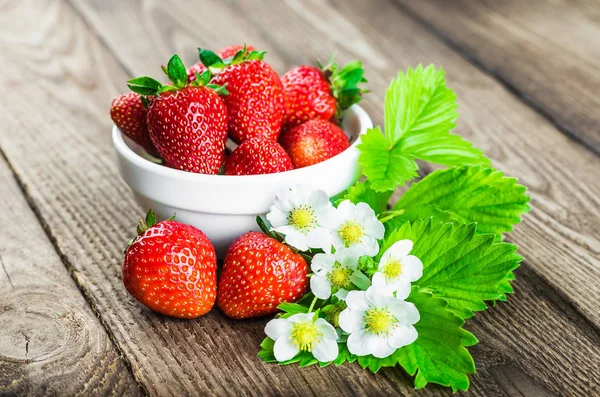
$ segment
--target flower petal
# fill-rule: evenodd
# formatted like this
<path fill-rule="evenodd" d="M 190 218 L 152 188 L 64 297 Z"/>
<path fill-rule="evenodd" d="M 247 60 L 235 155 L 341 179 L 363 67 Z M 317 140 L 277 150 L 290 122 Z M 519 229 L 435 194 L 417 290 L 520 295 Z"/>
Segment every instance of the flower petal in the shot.
<path fill-rule="evenodd" d="M 321 254 L 316 254 L 313 258 L 311 262 L 311 270 L 315 273 L 323 268 L 327 273 L 331 271 L 335 262 L 335 256 L 328 254 L 323 254 L 319 253 Z"/>
<path fill-rule="evenodd" d="M 377 343 L 375 343 L 374 348 L 372 353 L 374 357 L 379 358 L 384 358 L 389 356 L 393 353 L 395 352 L 396 348 L 391 347 L 388 343 L 387 338 L 384 338 L 378 337 Z"/>
<path fill-rule="evenodd" d="M 325 339 L 337 340 L 337 333 L 334 327 L 329 323 L 325 320 L 321 318 L 320 318 L 316 320 L 315 325 L 318 331 L 322 333 L 322 337 Z"/>
<path fill-rule="evenodd" d="M 349 200 L 344 200 L 338 205 L 337 210 L 337 214 L 336 214 L 340 222 L 341 223 L 346 222 L 345 221 L 354 219 L 354 215 L 355 205 Z"/>
<path fill-rule="evenodd" d="M 361 245 L 361 253 L 357 256 L 361 256 L 365 255 L 370 256 L 376 256 L 379 251 L 379 246 L 377 241 L 374 237 L 366 236 L 362 238 Z"/>
<path fill-rule="evenodd" d="M 265 327 L 265 333 L 270 339 L 276 340 L 282 337 L 286 337 L 289 335 L 291 328 L 291 323 L 286 319 L 274 319 L 269 321 Z"/>
<path fill-rule="evenodd" d="M 322 299 L 328 299 L 331 295 L 331 284 L 328 278 L 324 275 L 317 274 L 313 274 L 310 278 L 310 288 L 313 293 L 317 298 Z"/>
<path fill-rule="evenodd" d="M 412 325 L 408 325 L 398 324 L 396 329 L 393 332 L 388 338 L 388 344 L 393 348 L 397 349 L 408 345 L 412 343 L 417 339 L 418 335 L 416 329 Z"/>
<path fill-rule="evenodd" d="M 305 241 L 308 247 L 313 248 L 318 248 L 322 249 L 326 253 L 330 253 L 332 244 L 331 239 L 331 234 L 329 230 L 320 227 L 316 227 L 309 232 L 306 236 Z"/>
<path fill-rule="evenodd" d="M 404 300 L 405 299 L 409 296 L 411 289 L 411 285 L 408 281 L 400 280 L 397 279 L 388 284 L 388 287 L 391 291 L 396 292 L 396 298 Z"/>
<path fill-rule="evenodd" d="M 358 266 L 358 258 L 354 256 L 352 256 L 346 255 L 346 252 L 342 251 L 338 252 L 336 252 L 335 256 L 335 260 L 341 264 L 342 265 L 352 270 L 356 270 Z"/>
<path fill-rule="evenodd" d="M 333 296 L 337 297 L 340 301 L 345 301 L 349 291 L 346 290 L 342 288 L 340 288 Z"/>
<path fill-rule="evenodd" d="M 396 318 L 401 324 L 414 324 L 419 321 L 420 317 L 418 310 L 414 304 L 398 299 L 391 299 L 387 302 L 387 306 L 390 311 Z"/>
<path fill-rule="evenodd" d="M 375 272 L 371 280 L 372 284 L 376 291 L 383 295 L 391 295 L 394 291 L 394 286 L 387 283 L 386 276 L 381 272 Z"/>
<path fill-rule="evenodd" d="M 379 338 L 364 331 L 364 329 L 360 329 L 350 334 L 347 341 L 347 345 L 350 352 L 358 356 L 363 356 L 367 355 L 372 354 L 377 345 Z"/>
<path fill-rule="evenodd" d="M 275 342 L 273 349 L 274 355 L 277 361 L 281 362 L 289 360 L 293 358 L 299 351 L 298 347 L 292 343 L 288 338 L 278 338 Z"/>
<path fill-rule="evenodd" d="M 386 291 L 380 291 L 372 285 L 366 292 L 366 297 L 368 301 L 373 305 L 371 306 L 380 307 L 385 307 L 390 296 L 385 294 Z"/>
<path fill-rule="evenodd" d="M 382 239 L 385 233 L 385 228 L 383 224 L 375 216 L 374 218 L 363 223 L 364 229 L 366 234 L 373 237 L 377 239 Z"/>
<path fill-rule="evenodd" d="M 318 212 L 330 207 L 333 207 L 326 192 L 323 190 L 317 189 L 319 190 L 314 190 L 310 193 L 309 198 L 309 203 L 313 210 Z"/>
<path fill-rule="evenodd" d="M 305 251 L 309 248 L 306 242 L 306 235 L 296 230 L 292 230 L 285 232 L 285 242 L 289 245 L 301 251 Z"/>
<path fill-rule="evenodd" d="M 366 297 L 366 291 L 350 291 L 346 298 L 346 303 L 349 308 L 353 310 L 362 311 L 369 309 L 369 303 Z"/>
<path fill-rule="evenodd" d="M 324 339 L 314 347 L 311 351 L 314 357 L 321 362 L 328 362 L 332 361 L 336 359 L 339 353 L 339 349 L 338 345 L 336 341 L 331 339 Z"/>
<path fill-rule="evenodd" d="M 339 220 L 337 216 L 337 212 L 336 207 L 330 206 L 317 212 L 316 211 L 317 224 L 322 227 L 327 228 L 325 229 L 331 230 L 335 228 L 339 225 Z"/>
<path fill-rule="evenodd" d="M 270 212 L 266 216 L 267 220 L 268 220 L 273 228 L 283 226 L 288 224 L 287 214 L 285 213 L 279 208 L 275 205 L 270 206 Z"/>
<path fill-rule="evenodd" d="M 421 260 L 417 257 L 413 255 L 407 255 L 402 261 L 403 269 L 402 278 L 409 282 L 417 281 L 422 276 L 423 272 L 423 264 Z"/>
<path fill-rule="evenodd" d="M 293 315 L 286 319 L 292 323 L 308 322 L 312 321 L 316 313 L 312 312 L 310 313 L 298 313 Z"/>
<path fill-rule="evenodd" d="M 356 311 L 348 308 L 343 310 L 340 314 L 338 318 L 338 323 L 341 329 L 346 332 L 350 333 L 354 332 L 362 327 L 362 322 L 364 315 L 364 311 Z"/>
<path fill-rule="evenodd" d="M 389 248 L 386 251 L 382 256 L 380 263 L 380 268 L 386 265 L 389 260 L 397 260 L 399 261 L 403 259 L 409 254 L 413 247 L 413 243 L 410 239 L 405 239 L 399 241 L 395 243 Z M 404 263 L 404 261 L 401 262 Z"/>

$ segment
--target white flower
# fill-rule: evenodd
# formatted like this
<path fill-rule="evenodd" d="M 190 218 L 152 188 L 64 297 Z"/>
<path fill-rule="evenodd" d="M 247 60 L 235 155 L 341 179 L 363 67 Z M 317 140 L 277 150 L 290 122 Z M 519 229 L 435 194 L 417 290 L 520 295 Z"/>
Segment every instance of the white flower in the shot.
<path fill-rule="evenodd" d="M 372 355 L 378 358 L 385 358 L 392 354 L 396 349 L 410 344 L 416 340 L 418 335 L 416 329 L 411 325 L 418 322 L 420 318 L 418 310 L 413 304 L 379 292 L 376 286 L 372 286 L 366 291 L 350 291 L 346 298 L 347 308 L 339 314 L 339 325 L 341 329 L 350 334 L 347 341 L 347 345 L 350 352 L 358 356 Z"/>
<path fill-rule="evenodd" d="M 423 265 L 420 259 L 413 255 L 408 255 L 413 247 L 413 241 L 406 239 L 395 243 L 383 254 L 379 263 L 378 270 L 373 276 L 373 284 L 386 289 L 389 292 L 397 292 L 396 297 L 403 299 L 407 297 L 410 291 L 410 283 L 416 281 L 422 276 L 423 270 Z"/>
<path fill-rule="evenodd" d="M 331 252 L 331 238 L 328 227 L 332 221 L 336 210 L 331 204 L 325 190 L 315 190 L 309 185 L 298 185 L 292 188 L 282 190 L 276 195 L 275 202 L 266 216 L 272 226 L 272 230 L 284 234 L 286 243 L 301 251 L 305 251 L 311 248 L 320 248 L 327 253 Z"/>
<path fill-rule="evenodd" d="M 321 362 L 328 362 L 334 360 L 338 355 L 337 333 L 334 327 L 322 318 L 316 318 L 314 312 L 297 314 L 285 319 L 275 319 L 268 322 L 265 328 L 265 332 L 267 336 L 275 341 L 273 350 L 275 358 L 280 362 L 286 361 L 291 359 L 301 351 L 306 351 L 311 352 L 314 357 Z"/>
<path fill-rule="evenodd" d="M 311 290 L 316 297 L 320 299 L 326 299 L 330 297 L 332 293 L 346 290 L 350 288 L 353 284 L 366 289 L 370 283 L 368 277 L 358 270 L 358 257 L 342 256 L 336 253 L 336 255 L 330 254 L 317 254 L 312 258 L 311 268 L 314 274 L 310 278 L 310 284 Z"/>
<path fill-rule="evenodd" d="M 379 246 L 377 240 L 383 238 L 385 230 L 383 225 L 377 218 L 372 208 L 367 204 L 362 202 L 355 205 L 350 200 L 345 200 L 339 204 L 336 213 L 336 220 L 333 226 L 332 231 L 333 246 L 335 247 L 336 251 L 348 256 L 352 256 L 359 257 L 364 255 L 371 256 L 375 256 L 379 250 Z"/>

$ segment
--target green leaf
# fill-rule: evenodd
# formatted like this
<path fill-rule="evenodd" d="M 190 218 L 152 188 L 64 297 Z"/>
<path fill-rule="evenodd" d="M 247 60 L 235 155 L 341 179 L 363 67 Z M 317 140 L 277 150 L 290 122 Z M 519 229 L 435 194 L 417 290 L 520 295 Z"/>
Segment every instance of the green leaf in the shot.
<path fill-rule="evenodd" d="M 208 68 L 212 72 L 213 70 L 217 71 L 223 69 L 225 66 L 222 59 L 215 53 L 207 49 L 198 48 L 199 53 L 199 57 L 204 66 Z"/>
<path fill-rule="evenodd" d="M 339 201 L 340 202 L 347 199 L 356 204 L 360 202 L 365 202 L 374 210 L 377 215 L 385 211 L 386 211 L 388 202 L 393 192 L 393 191 L 378 192 L 372 189 L 370 181 L 357 181 L 354 185 L 350 186 Z"/>
<path fill-rule="evenodd" d="M 151 209 L 150 208 L 146 216 L 145 221 L 148 228 L 149 228 L 155 225 L 157 222 L 156 216 L 153 210 Z"/>
<path fill-rule="evenodd" d="M 360 151 L 359 162 L 363 167 L 363 172 L 370 182 L 372 189 L 378 192 L 392 191 L 399 185 L 401 185 L 417 176 L 418 166 L 411 157 L 404 154 L 398 146 L 390 146 L 387 140 L 382 133 L 378 126 L 367 131 L 367 133 L 361 136 L 361 142 L 358 146 Z"/>
<path fill-rule="evenodd" d="M 401 70 L 397 78 L 393 80 L 386 92 L 385 107 L 385 136 L 382 135 L 379 128 L 372 129 L 361 137 L 362 142 L 358 147 L 361 152 L 359 161 L 376 191 L 392 190 L 417 176 L 415 158 L 449 166 L 460 165 L 489 164 L 489 161 L 480 150 L 473 147 L 471 143 L 458 136 L 449 133 L 455 127 L 458 116 L 456 98 L 452 90 L 445 86 L 444 71 L 431 65 L 425 68 L 420 65 L 414 69 L 409 68 L 404 74 Z"/>
<path fill-rule="evenodd" d="M 526 188 L 518 184 L 515 178 L 505 177 L 503 173 L 494 169 L 481 166 L 464 166 L 435 171 L 420 181 L 411 186 L 394 206 L 394 210 L 405 210 L 404 214 L 390 221 L 391 228 L 398 227 L 407 221 L 431 217 L 438 221 L 451 221 L 461 223 L 468 223 L 477 222 L 477 228 L 479 233 L 496 233 L 499 237 L 503 233 L 513 230 L 513 226 L 519 223 L 521 215 L 531 210 L 528 205 L 529 198 L 526 194 Z"/>
<path fill-rule="evenodd" d="M 295 303 L 291 303 L 285 302 L 278 305 L 278 309 L 288 314 L 295 315 L 293 314 L 304 313 L 308 313 L 308 307 Z"/>
<path fill-rule="evenodd" d="M 174 54 L 169 61 L 167 67 L 168 76 L 171 82 L 178 88 L 182 88 L 186 86 L 187 82 L 187 72 L 185 67 L 180 57 L 176 54 Z"/>
<path fill-rule="evenodd" d="M 139 94 L 144 96 L 153 95 L 157 95 L 162 87 L 162 83 L 150 77 L 144 76 L 129 80 L 127 83 L 128 87 L 133 91 Z"/>
<path fill-rule="evenodd" d="M 400 240 L 411 239 L 414 244 L 411 254 L 420 258 L 423 263 L 423 276 L 413 283 L 448 302 L 448 308 L 461 318 L 466 319 L 472 317 L 474 312 L 487 309 L 485 301 L 506 300 L 506 294 L 512 292 L 510 282 L 514 277 L 512 273 L 519 265 L 523 258 L 516 254 L 517 247 L 512 244 L 495 241 L 495 234 L 476 234 L 477 224 L 455 225 L 451 223 L 436 223 L 432 219 L 424 220 L 420 219 L 412 223 L 406 223 L 384 240 L 381 252 L 385 252 L 391 245 Z"/>
<path fill-rule="evenodd" d="M 221 95 L 228 95 L 229 93 L 227 89 L 226 90 L 226 85 L 222 85 L 222 86 L 215 84 L 209 84 L 205 86 L 212 89 L 218 94 Z"/>
<path fill-rule="evenodd" d="M 422 388 L 428 383 L 435 383 L 452 388 L 455 393 L 457 389 L 467 390 L 469 386 L 468 374 L 475 373 L 475 365 L 472 357 L 466 347 L 473 346 L 478 342 L 475 336 L 462 328 L 464 321 L 446 309 L 446 302 L 414 287 L 407 301 L 415 304 L 420 314 L 420 321 L 414 325 L 418 333 L 418 337 L 415 342 L 396 351 L 392 356 L 410 375 L 415 375 L 415 388 Z"/>

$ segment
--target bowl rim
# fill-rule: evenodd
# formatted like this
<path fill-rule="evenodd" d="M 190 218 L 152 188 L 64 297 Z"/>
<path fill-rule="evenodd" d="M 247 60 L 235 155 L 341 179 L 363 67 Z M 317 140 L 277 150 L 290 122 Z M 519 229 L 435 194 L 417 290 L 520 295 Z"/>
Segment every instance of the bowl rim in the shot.
<path fill-rule="evenodd" d="M 138 154 L 127 145 L 119 128 L 113 124 L 112 135 L 113 144 L 118 153 L 123 156 L 126 160 L 136 166 L 154 174 L 170 178 L 189 182 L 219 184 L 244 184 L 248 183 L 255 184 L 267 183 L 270 184 L 285 180 L 289 178 L 313 175 L 320 167 L 324 172 L 332 161 L 340 161 L 340 157 L 351 155 L 361 141 L 360 136 L 373 126 L 372 120 L 364 109 L 358 105 L 355 104 L 345 111 L 354 113 L 357 117 L 359 122 L 359 134 L 356 139 L 349 147 L 339 154 L 319 163 L 310 166 L 277 173 L 253 175 L 229 175 L 207 174 L 195 173 L 167 167 L 144 158 Z"/>

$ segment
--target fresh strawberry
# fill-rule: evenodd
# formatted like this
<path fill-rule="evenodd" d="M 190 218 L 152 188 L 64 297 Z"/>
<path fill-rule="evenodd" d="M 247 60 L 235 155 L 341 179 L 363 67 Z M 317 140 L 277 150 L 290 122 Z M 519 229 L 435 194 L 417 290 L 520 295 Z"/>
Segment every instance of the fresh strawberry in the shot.
<path fill-rule="evenodd" d="M 142 95 L 155 95 L 149 107 L 147 120 L 150 137 L 161 156 L 165 159 L 167 166 L 187 171 L 208 174 L 216 174 L 224 161 L 225 147 L 227 136 L 227 109 L 218 93 L 226 94 L 226 89 L 212 84 L 206 85 L 211 75 L 208 71 L 192 83 L 187 84 L 187 76 L 185 68 L 179 57 L 175 54 L 169 62 L 168 67 L 163 68 L 173 85 L 164 85 L 150 77 L 142 77 L 128 81 L 130 89 Z"/>
<path fill-rule="evenodd" d="M 216 54 L 208 50 L 200 49 L 200 56 L 203 63 L 216 76 L 210 81 L 220 86 L 225 86 L 229 94 L 224 99 L 229 114 L 229 135 L 237 144 L 254 137 L 262 137 L 276 141 L 279 136 L 283 120 L 284 111 L 283 98 L 283 89 L 279 77 L 269 64 L 263 61 L 264 52 L 240 50 L 230 61 L 224 61 Z"/>
<path fill-rule="evenodd" d="M 146 120 L 148 111 L 143 103 L 140 95 L 131 91 L 130 93 L 123 94 L 113 100 L 111 104 L 110 111 L 111 118 L 115 124 L 121 131 L 126 136 L 145 149 L 149 153 L 158 157 L 158 152 L 152 143 L 149 134 Z"/>
<path fill-rule="evenodd" d="M 138 235 L 126 249 L 122 271 L 122 278 L 127 291 L 136 299 L 150 309 L 159 313 L 178 318 L 194 318 L 209 312 L 214 305 L 216 298 L 216 256 L 214 248 L 208 238 L 198 229 L 172 220 L 168 220 L 157 223 L 154 213 L 150 210 L 138 228 Z"/>
<path fill-rule="evenodd" d="M 239 237 L 230 247 L 225 258 L 218 288 L 217 303 L 220 309 L 229 317 L 239 319 L 262 316 L 276 312 L 278 305 L 284 302 L 293 302 L 299 299 L 306 291 L 308 284 L 308 266 L 303 257 L 284 244 L 262 233 L 250 232 Z"/>
<path fill-rule="evenodd" d="M 225 168 L 225 175 L 245 175 L 266 174 L 287 171 L 293 169 L 292 163 L 289 156 L 277 142 L 258 137 L 260 138 L 252 138 L 245 141 L 235 149 L 228 159 Z"/>
<path fill-rule="evenodd" d="M 238 51 L 244 49 L 244 45 L 231 45 L 220 50 L 215 53 L 221 58 L 226 60 L 235 56 Z M 206 70 L 206 68 L 201 61 L 194 65 L 189 68 L 187 72 L 188 76 L 188 82 L 192 82 L 197 78 L 196 73 L 201 74 Z M 252 46 L 247 44 L 246 49 L 248 51 L 253 51 L 256 49 Z"/>
<path fill-rule="evenodd" d="M 338 122 L 340 121 L 344 110 L 361 100 L 362 93 L 367 92 L 357 86 L 368 81 L 363 77 L 364 71 L 360 61 L 353 61 L 341 68 L 331 60 L 327 67 L 316 67 L 304 65 L 296 67 L 287 72 L 281 79 L 284 90 L 285 112 L 284 129 L 288 129 L 309 120 L 316 119 L 329 120 L 333 118 Z"/>
<path fill-rule="evenodd" d="M 290 156 L 292 162 L 295 168 L 301 168 L 321 162 L 330 158 L 340 153 L 350 146 L 349 139 L 342 129 L 327 120 L 315 119 L 306 122 L 283 132 L 280 138 L 280 144 Z"/>

